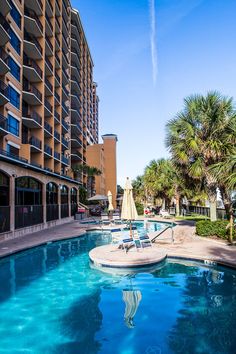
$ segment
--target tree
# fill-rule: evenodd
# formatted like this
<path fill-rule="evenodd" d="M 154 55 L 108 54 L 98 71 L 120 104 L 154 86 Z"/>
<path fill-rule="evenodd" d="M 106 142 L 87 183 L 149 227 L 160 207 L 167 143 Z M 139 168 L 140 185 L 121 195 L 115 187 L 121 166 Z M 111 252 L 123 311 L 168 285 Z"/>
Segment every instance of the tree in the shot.
<path fill-rule="evenodd" d="M 184 100 L 185 106 L 183 110 L 173 119 L 168 122 L 166 144 L 172 156 L 173 163 L 188 176 L 193 179 L 195 183 L 201 185 L 206 192 L 210 203 L 210 209 L 211 221 L 216 220 L 216 210 L 217 186 L 223 191 L 224 183 L 220 184 L 216 177 L 211 171 L 211 166 L 223 160 L 229 153 L 232 147 L 236 142 L 236 117 L 231 98 L 222 97 L 219 93 L 214 92 L 210 92 L 205 97 L 201 95 L 190 96 Z"/>
<path fill-rule="evenodd" d="M 95 176 L 101 175 L 102 172 L 96 167 L 87 165 L 85 164 L 80 164 L 73 166 L 72 170 L 77 178 L 80 180 L 82 180 L 82 173 L 85 173 L 87 176 L 87 196 L 88 198 L 92 196 L 94 191 L 95 180 Z"/>

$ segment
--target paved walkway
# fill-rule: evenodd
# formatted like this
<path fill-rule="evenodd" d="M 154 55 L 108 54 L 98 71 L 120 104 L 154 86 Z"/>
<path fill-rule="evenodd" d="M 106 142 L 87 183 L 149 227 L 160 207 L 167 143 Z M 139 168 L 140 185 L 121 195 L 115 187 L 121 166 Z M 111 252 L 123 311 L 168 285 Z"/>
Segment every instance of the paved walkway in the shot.
<path fill-rule="evenodd" d="M 171 242 L 171 230 L 168 230 L 158 238 L 154 246 L 159 250 L 165 251 L 168 256 L 172 256 L 197 259 L 209 260 L 236 267 L 236 246 L 229 246 L 226 241 L 218 241 L 195 236 L 195 230 L 194 223 L 190 221 L 176 221 L 177 225 L 174 229 L 174 243 Z M 82 224 L 78 221 L 74 221 L 66 224 L 57 226 L 50 229 L 27 235 L 14 239 L 6 240 L 0 242 L 0 257 L 8 255 L 15 252 L 52 241 L 76 237 L 83 235 L 87 229 L 94 229 L 94 225 Z M 154 218 L 158 221 L 163 219 Z"/>

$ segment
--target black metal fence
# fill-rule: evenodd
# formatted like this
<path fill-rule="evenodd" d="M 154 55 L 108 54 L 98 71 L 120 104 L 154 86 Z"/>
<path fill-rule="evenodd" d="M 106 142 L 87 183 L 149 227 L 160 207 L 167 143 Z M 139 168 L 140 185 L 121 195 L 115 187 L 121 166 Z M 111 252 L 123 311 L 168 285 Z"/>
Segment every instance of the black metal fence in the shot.
<path fill-rule="evenodd" d="M 193 205 L 189 206 L 189 212 L 194 213 L 208 217 L 210 217 L 210 209 L 209 207 L 197 206 L 191 206 Z M 221 208 L 217 208 L 217 219 L 226 219 L 226 213 L 225 209 Z"/>
<path fill-rule="evenodd" d="M 31 226 L 42 223 L 43 221 L 43 206 L 41 205 L 35 205 L 31 206 L 15 206 L 15 229 Z"/>
<path fill-rule="evenodd" d="M 71 216 L 74 216 L 76 213 L 78 208 L 77 203 L 71 203 Z"/>
<path fill-rule="evenodd" d="M 48 204 L 46 207 L 46 221 L 48 221 L 57 220 L 59 217 L 59 205 L 57 204 Z"/>
<path fill-rule="evenodd" d="M 5 232 L 10 231 L 10 206 L 0 206 L 0 233 L 1 233 Z"/>
<path fill-rule="evenodd" d="M 69 204 L 61 204 L 61 218 L 64 218 L 69 216 Z"/>

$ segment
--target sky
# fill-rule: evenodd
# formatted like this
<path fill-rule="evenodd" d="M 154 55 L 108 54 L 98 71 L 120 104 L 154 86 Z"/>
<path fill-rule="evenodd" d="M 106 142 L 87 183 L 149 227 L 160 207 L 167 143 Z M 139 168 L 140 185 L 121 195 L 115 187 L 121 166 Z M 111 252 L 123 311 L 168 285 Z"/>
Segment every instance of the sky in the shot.
<path fill-rule="evenodd" d="M 236 0 L 71 0 L 72 5 L 79 10 L 81 18 L 94 62 L 94 79 L 98 84 L 98 94 L 100 99 L 99 116 L 99 127 L 100 135 L 110 133 L 117 134 L 118 138 L 117 149 L 117 174 L 118 184 L 124 185 L 127 176 L 133 179 L 142 174 L 146 165 L 153 159 L 168 157 L 168 152 L 165 146 L 165 127 L 167 122 L 177 114 L 183 107 L 183 100 L 186 96 L 197 93 L 205 94 L 211 90 L 216 90 L 227 96 L 232 96 L 236 99 Z"/>

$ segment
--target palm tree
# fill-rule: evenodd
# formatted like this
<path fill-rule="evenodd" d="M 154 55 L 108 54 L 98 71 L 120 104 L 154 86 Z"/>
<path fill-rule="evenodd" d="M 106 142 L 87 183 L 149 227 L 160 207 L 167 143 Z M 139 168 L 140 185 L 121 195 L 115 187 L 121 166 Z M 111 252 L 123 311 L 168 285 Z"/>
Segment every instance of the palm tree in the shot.
<path fill-rule="evenodd" d="M 217 187 L 223 187 L 225 184 L 220 185 L 216 177 L 211 171 L 211 166 L 223 160 L 236 142 L 236 117 L 234 108 L 232 98 L 222 97 L 219 93 L 211 92 L 205 97 L 201 95 L 191 96 L 184 100 L 185 106 L 183 110 L 173 119 L 168 122 L 166 144 L 172 155 L 173 163 L 188 176 L 205 189 L 210 203 L 210 209 L 211 221 L 216 220 L 216 209 Z"/>
<path fill-rule="evenodd" d="M 143 177 L 143 176 L 138 175 L 135 180 L 132 181 L 133 193 L 134 197 L 137 202 L 142 203 L 144 200 L 145 202 L 145 189 Z"/>
<path fill-rule="evenodd" d="M 94 191 L 95 177 L 96 176 L 101 175 L 102 172 L 96 167 L 87 165 L 85 164 L 79 164 L 77 165 L 72 167 L 72 170 L 77 178 L 80 180 L 82 179 L 82 173 L 85 173 L 87 176 L 87 194 L 88 198 L 92 196 Z"/>

